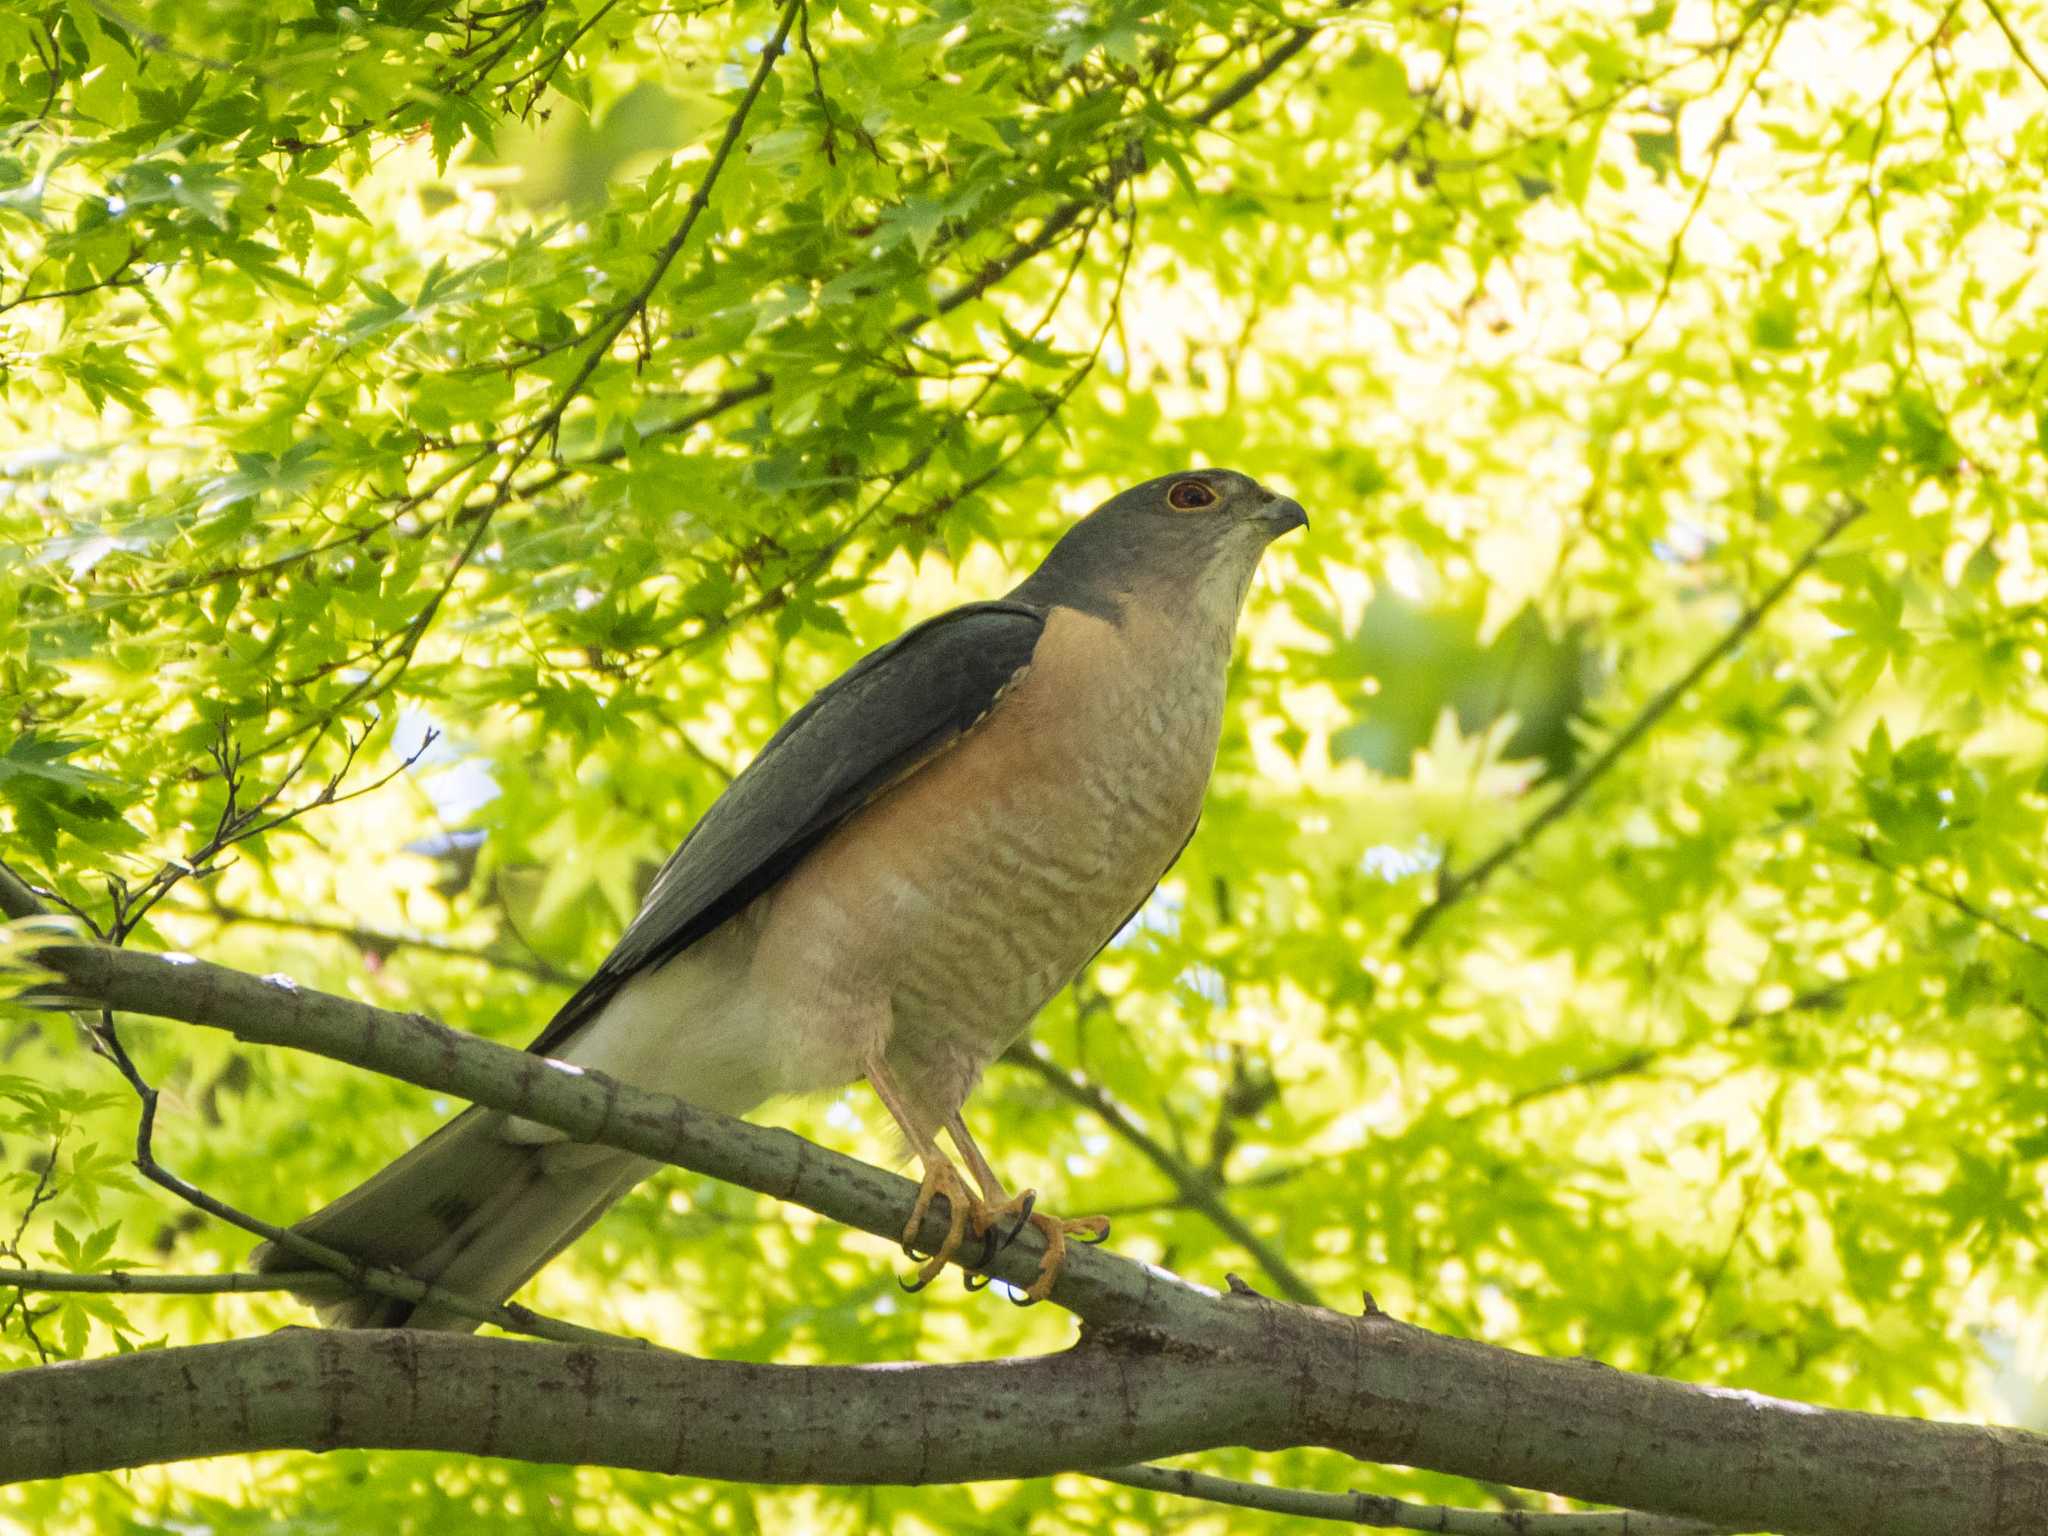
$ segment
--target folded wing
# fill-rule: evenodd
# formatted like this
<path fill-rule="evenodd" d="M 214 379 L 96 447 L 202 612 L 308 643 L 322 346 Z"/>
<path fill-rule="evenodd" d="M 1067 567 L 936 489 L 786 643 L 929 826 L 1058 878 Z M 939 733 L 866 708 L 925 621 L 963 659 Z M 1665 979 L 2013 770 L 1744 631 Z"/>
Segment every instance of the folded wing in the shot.
<path fill-rule="evenodd" d="M 951 744 L 992 708 L 1001 692 L 1028 665 L 1045 623 L 1042 609 L 1010 599 L 963 606 L 923 623 L 862 659 L 792 716 L 700 820 L 658 873 L 638 914 L 590 980 L 566 1002 L 529 1049 L 545 1055 L 557 1050 L 633 976 L 666 963 L 737 913 L 777 881 L 838 825 L 893 782 Z"/>

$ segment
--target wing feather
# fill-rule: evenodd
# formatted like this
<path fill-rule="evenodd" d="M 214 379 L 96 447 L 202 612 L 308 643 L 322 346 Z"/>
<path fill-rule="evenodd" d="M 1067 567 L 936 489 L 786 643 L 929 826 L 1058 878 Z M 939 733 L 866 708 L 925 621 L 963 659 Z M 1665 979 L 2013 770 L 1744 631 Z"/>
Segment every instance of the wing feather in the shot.
<path fill-rule="evenodd" d="M 556 1049 L 599 1010 L 629 978 L 668 962 L 738 912 L 784 875 L 839 824 L 886 787 L 953 742 L 993 707 L 1000 694 L 1029 662 L 1044 626 L 1044 611 L 1034 605 L 1004 600 L 963 606 L 925 622 L 860 660 L 793 715 L 702 817 L 658 873 L 636 917 L 590 980 L 566 1002 L 529 1049 L 544 1054 Z"/>

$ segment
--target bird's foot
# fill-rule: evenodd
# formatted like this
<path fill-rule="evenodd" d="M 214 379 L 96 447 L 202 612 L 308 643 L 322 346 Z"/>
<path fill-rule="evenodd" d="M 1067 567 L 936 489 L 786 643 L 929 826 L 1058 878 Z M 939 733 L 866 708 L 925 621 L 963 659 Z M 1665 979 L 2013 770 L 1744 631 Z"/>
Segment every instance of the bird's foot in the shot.
<path fill-rule="evenodd" d="M 978 1267 L 984 1270 L 997 1254 L 1009 1246 L 1027 1225 L 1036 1228 L 1046 1240 L 1038 1274 L 1016 1304 L 1030 1305 L 1047 1298 L 1064 1266 L 1070 1239 L 1092 1244 L 1102 1242 L 1110 1232 L 1108 1219 L 1100 1216 L 1065 1220 L 1035 1210 L 1036 1192 L 1027 1189 L 1000 1206 L 978 1205 L 968 1219 L 985 1243 Z M 970 1290 L 987 1284 L 987 1276 L 969 1276 Z"/>
<path fill-rule="evenodd" d="M 922 1262 L 914 1279 L 902 1282 L 905 1291 L 917 1292 L 927 1287 L 953 1258 L 964 1239 L 970 1219 L 987 1209 L 984 1203 L 972 1193 L 958 1170 L 947 1160 L 939 1158 L 928 1163 L 901 1242 L 906 1256 Z M 943 1198 L 947 1204 L 948 1230 L 938 1249 L 928 1257 L 919 1253 L 914 1245 L 934 1198 Z"/>
<path fill-rule="evenodd" d="M 920 1262 L 916 1275 L 900 1283 L 910 1293 L 925 1289 L 951 1261 L 969 1269 L 966 1282 L 971 1291 L 988 1285 L 987 1266 L 1029 1226 L 1038 1229 L 1046 1244 L 1037 1275 L 1016 1301 L 1021 1306 L 1045 1300 L 1063 1269 L 1070 1241 L 1098 1243 L 1108 1237 L 1109 1221 L 1103 1216 L 1066 1220 L 1035 1210 L 1036 1192 L 1028 1189 L 997 1206 L 975 1195 L 957 1169 L 943 1158 L 927 1166 L 901 1243 L 907 1256 Z M 927 1257 L 914 1246 L 934 1199 L 945 1199 L 949 1226 L 937 1250 Z M 957 1257 L 969 1231 L 983 1240 L 982 1251 L 971 1265 Z"/>

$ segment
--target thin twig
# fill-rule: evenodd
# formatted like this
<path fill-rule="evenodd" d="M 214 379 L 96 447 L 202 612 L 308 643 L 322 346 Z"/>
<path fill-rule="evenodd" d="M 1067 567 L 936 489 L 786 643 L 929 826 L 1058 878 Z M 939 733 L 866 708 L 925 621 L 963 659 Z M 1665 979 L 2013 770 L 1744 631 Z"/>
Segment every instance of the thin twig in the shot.
<path fill-rule="evenodd" d="M 1362 1492 L 1330 1493 L 1283 1488 L 1231 1479 L 1187 1469 L 1140 1464 L 1089 1471 L 1086 1475 L 1127 1487 L 1179 1495 L 1228 1506 L 1385 1529 L 1441 1533 L 1447 1536 L 1724 1536 L 1728 1528 L 1689 1519 L 1619 1511 L 1536 1513 L 1518 1510 L 1482 1511 L 1439 1505 L 1422 1505 Z"/>
<path fill-rule="evenodd" d="M 1877 124 L 1873 133 L 1860 192 L 1867 208 L 1877 270 L 1867 294 L 1867 305 L 1875 302 L 1878 278 L 1882 280 L 1903 328 L 1910 368 L 1931 400 L 1939 401 L 1940 395 L 1922 365 L 1917 329 L 1909 303 L 1892 270 L 1882 228 L 1883 202 L 1877 185 L 1880 155 L 1892 125 L 1892 104 L 1911 66 L 1924 52 L 1932 62 L 1938 58 L 1938 45 L 1964 0 L 1953 0 L 1930 28 L 1926 37 L 1907 50 L 1891 77 L 1878 105 Z M 1842 138 L 1846 139 L 1855 128 L 1845 125 Z M 1846 206 L 1837 227 L 1849 217 Z"/>
<path fill-rule="evenodd" d="M 1061 235 L 1090 208 L 1110 203 L 1121 187 L 1145 169 L 1145 160 L 1134 142 L 1112 161 L 1101 184 L 1092 195 L 1071 199 L 1048 214 L 1036 234 L 983 265 L 972 278 L 940 297 L 929 315 L 913 317 L 898 325 L 898 334 L 905 334 L 934 317 L 946 315 L 982 294 L 1055 243 Z M 1298 27 L 1258 65 L 1245 72 L 1188 119 L 1193 124 L 1208 125 L 1252 93 L 1313 40 L 1317 29 Z"/>
<path fill-rule="evenodd" d="M 2033 60 L 2020 37 L 2008 21 L 2000 5 L 1994 0 L 1984 0 L 1985 8 L 2004 35 L 2018 60 L 2026 69 L 2044 88 L 2048 90 L 2048 76 Z"/>
<path fill-rule="evenodd" d="M 837 166 L 836 134 L 833 110 L 824 85 L 821 67 L 810 38 L 808 0 L 803 0 L 800 13 L 799 46 L 809 65 L 813 87 L 812 94 L 818 105 L 823 122 L 822 147 L 828 166 Z"/>
<path fill-rule="evenodd" d="M 78 297 L 106 289 L 126 288 L 140 286 L 143 280 L 140 276 L 128 277 L 123 276 L 142 256 L 142 246 L 133 246 L 120 263 L 104 277 L 70 287 L 33 293 L 24 292 L 12 299 L 0 303 L 0 314 L 28 304 Z"/>
<path fill-rule="evenodd" d="M 788 0 L 776 32 L 762 50 L 761 59 L 743 95 L 728 118 L 722 138 L 690 198 L 678 226 L 660 248 L 643 283 L 612 309 L 606 318 L 585 335 L 540 349 L 538 357 L 579 345 L 587 346 L 583 360 L 562 388 L 553 404 L 521 433 L 519 450 L 499 481 L 498 504 L 509 494 L 513 476 L 543 440 L 553 434 L 566 412 L 626 329 L 640 316 L 690 236 L 744 128 L 745 123 L 782 51 L 804 0 Z"/>
<path fill-rule="evenodd" d="M 1095 1114 L 1114 1132 L 1153 1163 L 1177 1189 L 1185 1205 L 1197 1211 L 1251 1255 L 1284 1296 L 1302 1305 L 1324 1305 L 1318 1293 L 1272 1246 L 1264 1241 L 1227 1205 L 1217 1180 L 1154 1138 L 1125 1107 L 1098 1084 L 1061 1066 L 1042 1045 L 1029 1040 L 1012 1047 L 1001 1059 L 1032 1072 L 1063 1097 Z"/>
<path fill-rule="evenodd" d="M 1667 1354 L 1664 1340 L 1659 1337 L 1651 1353 L 1649 1369 L 1658 1373 L 1668 1372 L 1691 1355 L 1697 1345 L 1699 1333 L 1755 1217 L 1766 1166 L 1760 1165 L 1754 1169 L 1744 1184 L 1742 1200 L 1722 1251 L 1700 1280 L 1700 1291 L 1690 1320 Z M 1776 1154 L 1776 1134 L 1782 1119 L 1782 1103 L 1773 1103 L 1772 1143 L 1759 1164 Z M 1782 1098 L 1782 1082 L 1778 1094 Z"/>
<path fill-rule="evenodd" d="M 1737 119 L 1762 80 L 1798 6 L 1798 0 L 1785 0 L 1777 27 L 1770 36 L 1755 71 L 1751 73 L 1711 143 L 1708 161 L 1687 211 L 1671 243 L 1661 278 L 1648 314 L 1622 345 L 1618 360 L 1630 357 L 1659 317 L 1671 293 L 1683 256 L 1686 239 L 1704 204 L 1724 150 L 1732 140 Z"/>
<path fill-rule="evenodd" d="M 1455 875 L 1446 869 L 1433 899 L 1418 912 L 1399 941 L 1400 948 L 1413 947 L 1449 908 L 1484 885 L 1498 871 L 1528 848 L 1547 828 L 1567 814 L 1700 680 L 1739 646 L 1817 562 L 1832 541 L 1868 510 L 1866 504 L 1855 500 L 1838 512 L 1780 580 L 1743 612 L 1734 624 L 1678 679 L 1659 692 L 1595 759 L 1579 770 L 1550 803 L 1469 870 Z"/>
<path fill-rule="evenodd" d="M 141 1176 L 198 1210 L 260 1238 L 336 1276 L 355 1289 L 417 1303 L 428 1303 L 473 1321 L 556 1342 L 654 1347 L 644 1341 L 551 1318 L 515 1304 L 495 1306 L 417 1279 L 398 1270 L 377 1266 L 251 1215 L 215 1197 L 164 1168 L 154 1155 L 153 1135 L 159 1098 L 157 1089 L 144 1078 L 118 1037 L 111 1011 L 102 1011 L 93 1030 L 96 1045 L 115 1065 L 140 1100 L 133 1164 Z"/>
<path fill-rule="evenodd" d="M 1232 1185 L 1233 1190 L 1248 1191 L 1270 1189 L 1296 1180 L 1321 1164 L 1302 1163 L 1270 1166 L 1236 1179 Z M 1187 1201 L 1176 1194 L 1155 1199 L 1131 1201 L 1094 1207 L 1093 1212 L 1113 1220 L 1187 1208 Z"/>
<path fill-rule="evenodd" d="M 67 1125 L 61 1124 L 52 1138 L 35 1183 L 10 1239 L 0 1244 L 0 1255 L 16 1266 L 18 1273 L 29 1273 L 21 1248 L 37 1210 L 56 1197 L 55 1174 Z M 25 1291 L 17 1288 L 15 1294 L 0 1310 L 0 1325 L 4 1325 L 18 1311 L 23 1332 L 42 1362 L 48 1363 L 52 1355 L 37 1330 L 37 1324 L 48 1312 L 39 1313 L 30 1306 Z"/>
<path fill-rule="evenodd" d="M 347 1295 L 356 1289 L 343 1277 L 325 1270 L 263 1272 L 232 1272 L 220 1274 L 155 1274 L 124 1271 L 85 1274 L 37 1269 L 0 1271 L 0 1289 L 27 1293 L 153 1295 L 209 1295 L 289 1291 L 303 1298 Z M 613 1335 L 604 1335 L 606 1342 L 622 1342 Z"/>
<path fill-rule="evenodd" d="M 418 490 L 390 499 L 394 509 L 373 521 L 326 540 L 254 564 L 217 566 L 201 574 L 152 587 L 96 595 L 90 602 L 98 608 L 189 593 L 232 581 L 258 578 L 352 545 L 360 546 L 433 498 L 460 476 L 490 461 L 500 445 L 495 441 L 469 445 L 473 454 L 444 470 Z"/>
<path fill-rule="evenodd" d="M 223 719 L 212 753 L 227 792 L 210 838 L 187 857 L 169 859 L 137 890 L 118 883 L 113 886 L 114 913 L 107 937 L 120 945 L 162 899 L 184 879 L 216 873 L 220 855 L 237 844 L 259 838 L 320 808 L 339 805 L 377 792 L 416 765 L 438 738 L 436 730 L 424 731 L 420 745 L 379 778 L 345 792 L 339 789 L 368 738 L 368 731 L 347 738 L 344 760 L 313 796 L 301 804 L 265 816 L 304 769 L 333 718 L 330 714 L 312 741 L 284 771 L 270 791 L 246 809 L 240 803 L 242 754 Z"/>
<path fill-rule="evenodd" d="M 1194 123 L 1206 126 L 1243 100 L 1287 63 L 1304 50 L 1319 33 L 1317 27 L 1295 27 L 1280 44 L 1258 64 L 1223 89 L 1191 118 Z"/>
<path fill-rule="evenodd" d="M 1861 859 L 1926 896 L 1950 907 L 1960 914 L 2044 958 L 2048 958 L 2048 945 L 2028 935 L 1994 913 L 1985 909 L 1953 890 L 1937 884 L 1916 871 L 1889 861 L 1879 855 L 1869 840 L 1864 840 L 1856 851 Z"/>
<path fill-rule="evenodd" d="M 224 924 L 239 923 L 341 939 L 369 952 L 412 950 L 452 960 L 469 961 L 527 975 L 550 984 L 573 985 L 581 978 L 545 959 L 495 953 L 425 938 L 329 920 L 257 912 L 212 900 L 200 913 Z"/>
<path fill-rule="evenodd" d="M 509 102 L 513 89 L 530 78 L 539 75 L 518 114 L 522 121 L 530 115 L 550 86 L 554 76 L 578 43 L 618 4 L 620 0 L 604 0 L 547 59 L 498 84 L 495 88 L 501 102 Z"/>

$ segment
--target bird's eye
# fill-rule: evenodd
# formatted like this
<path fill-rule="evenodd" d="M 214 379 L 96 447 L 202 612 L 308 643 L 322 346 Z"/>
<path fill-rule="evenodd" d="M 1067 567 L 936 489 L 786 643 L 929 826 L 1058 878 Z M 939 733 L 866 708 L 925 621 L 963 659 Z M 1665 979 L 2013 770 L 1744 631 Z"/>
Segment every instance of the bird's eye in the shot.
<path fill-rule="evenodd" d="M 1168 505 L 1179 510 L 1196 510 L 1213 506 L 1218 499 L 1215 492 L 1204 482 L 1192 479 L 1181 481 L 1170 488 L 1167 497 Z"/>

